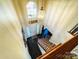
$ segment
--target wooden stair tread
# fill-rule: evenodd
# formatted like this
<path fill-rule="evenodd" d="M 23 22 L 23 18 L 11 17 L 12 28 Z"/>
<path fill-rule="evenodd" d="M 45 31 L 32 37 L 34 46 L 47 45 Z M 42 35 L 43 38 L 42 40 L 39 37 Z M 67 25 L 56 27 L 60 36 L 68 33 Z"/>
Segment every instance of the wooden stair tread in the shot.
<path fill-rule="evenodd" d="M 41 47 L 46 51 L 47 51 L 53 47 L 54 46 L 56 45 L 52 43 L 47 40 L 48 39 L 40 38 L 42 39 L 38 39 L 38 42 Z"/>

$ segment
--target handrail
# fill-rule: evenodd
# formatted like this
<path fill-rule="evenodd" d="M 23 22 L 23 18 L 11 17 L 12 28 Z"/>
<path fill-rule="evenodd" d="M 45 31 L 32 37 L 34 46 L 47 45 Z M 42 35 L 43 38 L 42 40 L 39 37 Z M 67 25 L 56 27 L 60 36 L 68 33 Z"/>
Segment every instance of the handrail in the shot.
<path fill-rule="evenodd" d="M 60 42 L 59 44 L 51 48 L 51 50 L 47 51 L 46 52 L 46 53 L 36 58 L 39 59 L 50 52 L 54 49 L 60 46 L 61 44 Z"/>

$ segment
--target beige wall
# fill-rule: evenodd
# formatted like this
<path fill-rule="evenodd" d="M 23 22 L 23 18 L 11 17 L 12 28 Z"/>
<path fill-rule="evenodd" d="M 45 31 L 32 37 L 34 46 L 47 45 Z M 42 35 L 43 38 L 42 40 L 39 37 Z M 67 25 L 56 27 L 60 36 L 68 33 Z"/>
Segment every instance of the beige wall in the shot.
<path fill-rule="evenodd" d="M 0 59 L 26 59 L 26 52 L 24 47 L 23 38 L 22 40 L 21 26 L 19 22 L 18 18 L 16 14 L 12 4 L 11 1 L 12 0 L 0 0 Z"/>
<path fill-rule="evenodd" d="M 68 31 L 76 24 L 78 19 L 77 18 L 77 0 L 48 0 L 47 8 L 45 18 L 44 24 L 47 26 L 48 26 L 49 30 L 53 33 L 53 35 L 51 39 L 51 41 L 56 43 L 63 42 L 67 39 L 66 35 L 67 36 L 70 34 L 66 32 Z"/>
<path fill-rule="evenodd" d="M 24 26 L 27 22 L 27 18 L 26 14 L 27 14 L 26 10 L 25 6 L 26 7 L 27 0 L 12 0 L 12 3 L 18 17 L 21 25 Z"/>

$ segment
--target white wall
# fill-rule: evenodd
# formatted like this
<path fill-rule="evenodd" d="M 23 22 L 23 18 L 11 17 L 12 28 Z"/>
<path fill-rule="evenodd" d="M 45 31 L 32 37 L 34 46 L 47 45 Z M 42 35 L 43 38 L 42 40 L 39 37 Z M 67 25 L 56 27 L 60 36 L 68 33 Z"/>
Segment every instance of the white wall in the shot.
<path fill-rule="evenodd" d="M 16 14 L 11 2 L 11 0 L 0 0 L 0 59 L 26 59 L 26 52 L 24 47 L 23 38 L 22 40 L 21 26 L 19 22 Z"/>
<path fill-rule="evenodd" d="M 23 27 L 25 33 L 25 37 L 27 40 L 27 38 L 41 33 L 41 24 L 39 23 L 35 23 L 33 24 L 28 24 L 27 26 Z"/>
<path fill-rule="evenodd" d="M 66 32 L 69 31 L 77 22 L 77 0 L 48 0 L 48 3 L 46 12 L 44 24 L 47 26 L 48 26 L 49 30 L 53 33 L 53 35 L 51 39 L 51 41 L 57 43 L 64 42 L 67 38 L 68 35 L 72 36 L 68 33 Z"/>

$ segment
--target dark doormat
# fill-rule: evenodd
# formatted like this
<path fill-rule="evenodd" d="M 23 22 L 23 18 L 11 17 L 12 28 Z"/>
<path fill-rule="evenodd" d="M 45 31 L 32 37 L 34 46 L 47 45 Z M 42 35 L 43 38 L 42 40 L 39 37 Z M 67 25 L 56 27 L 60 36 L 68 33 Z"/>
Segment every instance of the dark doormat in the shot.
<path fill-rule="evenodd" d="M 42 54 L 37 43 L 37 38 L 31 38 L 31 37 L 27 39 L 27 44 L 29 53 L 32 59 L 36 59 L 38 56 L 42 55 Z"/>

